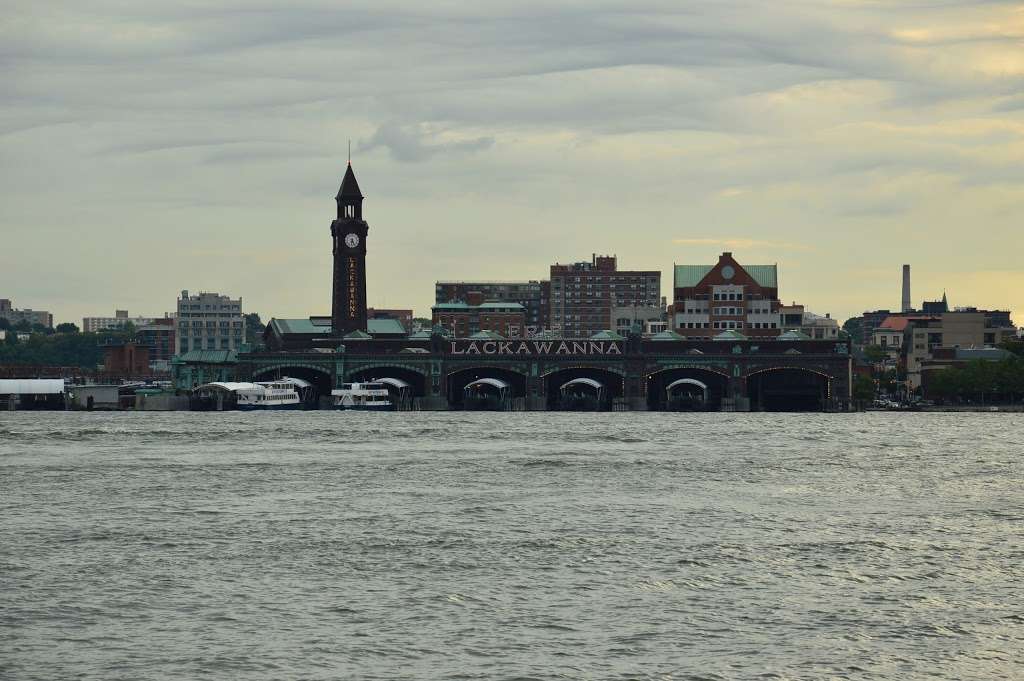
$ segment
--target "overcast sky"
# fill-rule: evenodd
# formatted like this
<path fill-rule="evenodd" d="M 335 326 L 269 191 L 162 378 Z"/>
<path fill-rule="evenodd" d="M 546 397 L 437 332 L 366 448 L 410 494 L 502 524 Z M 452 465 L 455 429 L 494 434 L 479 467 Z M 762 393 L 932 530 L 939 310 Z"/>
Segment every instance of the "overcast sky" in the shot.
<path fill-rule="evenodd" d="M 436 279 L 540 279 L 552 263 L 589 259 L 592 252 L 618 255 L 621 268 L 663 270 L 662 294 L 670 297 L 672 263 L 712 263 L 727 249 L 743 264 L 779 263 L 781 298 L 844 319 L 866 309 L 899 308 L 901 263 L 912 263 L 914 304 L 948 293 L 951 304 L 1013 309 L 1016 323 L 1024 325 L 1024 7 L 1018 2 L 819 0 L 534 3 L 434 2 L 131 0 L 7 1 L 0 27 L 0 294 L 21 307 L 52 310 L 58 323 L 127 308 L 134 316 L 172 312 L 180 289 L 217 291 L 243 297 L 244 308 L 267 317 L 330 314 L 330 224 L 350 138 L 369 225 L 368 304 L 429 311 Z"/>

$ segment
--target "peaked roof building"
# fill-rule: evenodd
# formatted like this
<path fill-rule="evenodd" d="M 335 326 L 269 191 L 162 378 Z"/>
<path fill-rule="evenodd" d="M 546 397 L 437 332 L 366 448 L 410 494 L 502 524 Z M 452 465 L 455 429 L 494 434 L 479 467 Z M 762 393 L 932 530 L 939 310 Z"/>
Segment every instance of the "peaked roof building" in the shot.
<path fill-rule="evenodd" d="M 727 331 L 733 331 L 751 337 L 775 337 L 781 331 L 780 304 L 778 296 L 778 265 L 742 265 L 734 259 L 731 252 L 724 252 L 715 265 L 674 265 L 674 302 L 670 315 L 671 326 L 681 335 L 697 339 L 714 337 Z"/>

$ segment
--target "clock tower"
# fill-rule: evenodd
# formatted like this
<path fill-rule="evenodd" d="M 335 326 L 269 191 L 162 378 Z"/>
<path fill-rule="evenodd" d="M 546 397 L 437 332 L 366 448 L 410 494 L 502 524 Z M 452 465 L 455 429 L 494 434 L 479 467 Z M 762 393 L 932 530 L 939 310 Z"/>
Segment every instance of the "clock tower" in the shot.
<path fill-rule="evenodd" d="M 367 331 L 366 277 L 365 260 L 368 225 L 362 218 L 362 206 L 363 198 L 351 166 L 349 162 L 337 196 L 337 217 L 331 224 L 333 255 L 332 324 L 332 336 L 341 337 L 353 331 Z"/>

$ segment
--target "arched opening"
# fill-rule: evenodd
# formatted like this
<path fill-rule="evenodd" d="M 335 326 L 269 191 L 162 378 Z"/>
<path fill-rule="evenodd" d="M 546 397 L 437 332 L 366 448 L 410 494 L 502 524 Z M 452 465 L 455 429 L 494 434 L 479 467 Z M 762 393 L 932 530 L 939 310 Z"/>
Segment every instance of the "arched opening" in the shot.
<path fill-rule="evenodd" d="M 414 370 L 395 366 L 381 366 L 357 370 L 349 373 L 347 382 L 382 382 L 388 390 L 390 399 L 396 410 L 402 411 L 414 408 L 415 400 L 424 397 L 426 393 L 426 379 L 424 375 Z"/>
<path fill-rule="evenodd" d="M 300 394 L 303 398 L 303 403 L 309 408 L 318 408 L 325 399 L 329 402 L 331 391 L 333 387 L 331 375 L 326 371 L 300 366 L 286 366 L 256 370 L 253 375 L 253 381 L 266 381 L 271 379 L 296 378 L 308 384 Z"/>
<path fill-rule="evenodd" d="M 811 370 L 793 367 L 784 367 L 757 372 L 747 377 L 748 395 L 752 411 L 770 411 L 813 412 L 824 411 L 828 402 L 830 390 L 830 379 L 827 375 Z"/>
<path fill-rule="evenodd" d="M 454 409 L 493 410 L 508 410 L 516 408 L 517 401 L 525 397 L 526 377 L 517 372 L 496 367 L 474 367 L 454 371 L 446 376 L 446 393 L 450 408 Z M 498 382 L 488 381 L 483 379 L 494 379 Z"/>
<path fill-rule="evenodd" d="M 602 368 L 581 366 L 557 370 L 544 376 L 548 410 L 579 411 L 603 411 L 612 410 L 615 399 L 623 397 L 624 381 L 620 374 Z"/>
<path fill-rule="evenodd" d="M 647 383 L 648 409 L 654 411 L 720 411 L 722 398 L 726 395 L 728 377 L 723 373 L 709 369 L 690 367 L 659 371 L 648 376 Z"/>

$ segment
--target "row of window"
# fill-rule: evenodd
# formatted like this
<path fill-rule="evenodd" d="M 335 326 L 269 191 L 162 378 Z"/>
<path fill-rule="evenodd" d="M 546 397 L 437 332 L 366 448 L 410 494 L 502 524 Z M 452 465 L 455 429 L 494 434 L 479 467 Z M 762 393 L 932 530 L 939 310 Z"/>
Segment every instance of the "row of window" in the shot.
<path fill-rule="evenodd" d="M 705 329 L 709 328 L 725 330 L 750 328 L 757 329 L 777 329 L 777 323 L 750 323 L 746 324 L 740 321 L 717 321 L 715 322 L 687 322 L 679 324 L 679 328 L 694 329 Z"/>
<path fill-rule="evenodd" d="M 713 300 L 720 301 L 739 301 L 743 300 L 743 293 L 713 293 Z"/>

